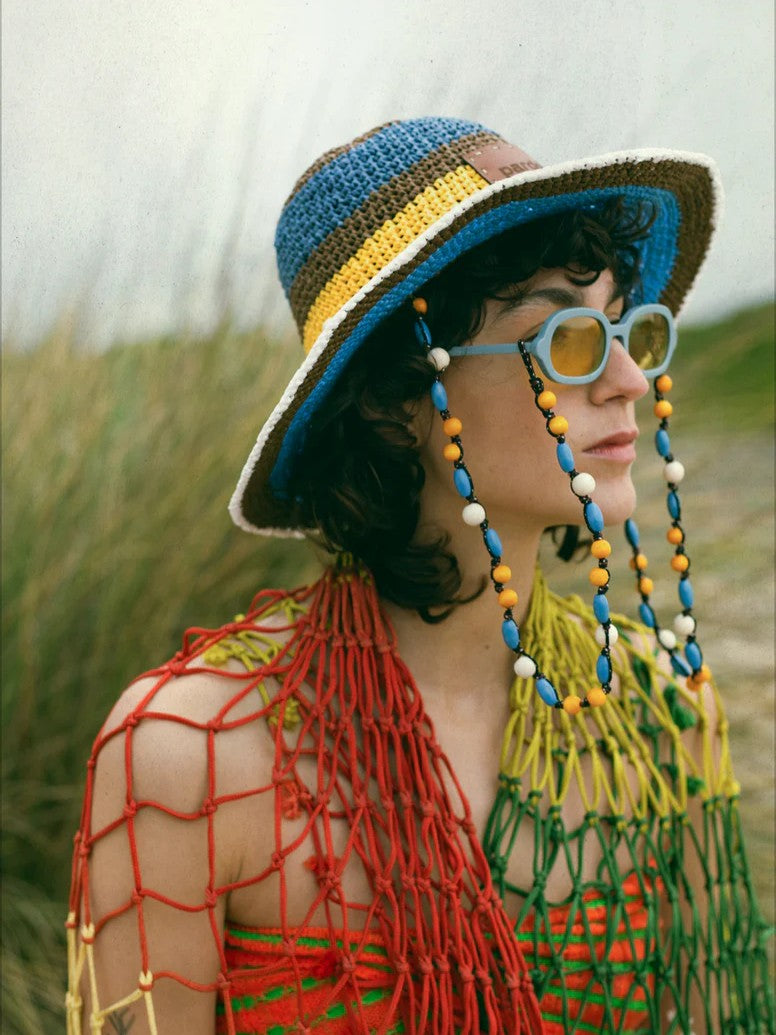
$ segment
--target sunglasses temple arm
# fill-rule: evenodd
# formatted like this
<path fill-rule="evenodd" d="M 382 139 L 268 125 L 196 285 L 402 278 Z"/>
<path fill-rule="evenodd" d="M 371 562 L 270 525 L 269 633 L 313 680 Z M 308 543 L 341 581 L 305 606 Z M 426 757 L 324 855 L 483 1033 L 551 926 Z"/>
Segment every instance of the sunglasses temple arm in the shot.
<path fill-rule="evenodd" d="M 514 354 L 519 352 L 519 343 L 505 343 L 503 344 L 458 346 L 448 349 L 449 356 L 481 355 L 510 354 Z"/>

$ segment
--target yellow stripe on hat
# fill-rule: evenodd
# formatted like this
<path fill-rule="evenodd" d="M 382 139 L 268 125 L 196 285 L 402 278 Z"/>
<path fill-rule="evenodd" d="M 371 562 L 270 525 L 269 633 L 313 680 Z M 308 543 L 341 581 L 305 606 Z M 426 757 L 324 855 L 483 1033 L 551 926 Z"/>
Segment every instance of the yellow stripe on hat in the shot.
<path fill-rule="evenodd" d="M 325 321 L 337 313 L 343 305 L 398 255 L 439 219 L 467 197 L 488 186 L 488 182 L 469 165 L 461 165 L 435 181 L 414 198 L 395 216 L 384 223 L 358 250 L 323 287 L 309 311 L 303 331 L 303 345 L 305 353 L 309 352 L 321 332 Z"/>

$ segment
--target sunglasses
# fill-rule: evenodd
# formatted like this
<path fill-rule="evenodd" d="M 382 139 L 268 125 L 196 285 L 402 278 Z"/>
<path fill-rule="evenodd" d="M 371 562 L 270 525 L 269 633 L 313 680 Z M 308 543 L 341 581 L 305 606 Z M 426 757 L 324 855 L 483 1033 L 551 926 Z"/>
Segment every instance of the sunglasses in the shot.
<path fill-rule="evenodd" d="M 535 336 L 528 340 L 509 344 L 469 345 L 453 347 L 447 351 L 453 356 L 518 353 L 521 347 L 536 359 L 546 377 L 560 384 L 583 384 L 592 382 L 600 376 L 607 364 L 613 338 L 620 339 L 630 356 L 646 377 L 652 378 L 662 374 L 669 365 L 676 343 L 676 329 L 673 315 L 667 307 L 659 304 L 646 304 L 630 309 L 615 325 L 600 311 L 588 308 L 571 308 L 558 311 L 548 318 Z"/>

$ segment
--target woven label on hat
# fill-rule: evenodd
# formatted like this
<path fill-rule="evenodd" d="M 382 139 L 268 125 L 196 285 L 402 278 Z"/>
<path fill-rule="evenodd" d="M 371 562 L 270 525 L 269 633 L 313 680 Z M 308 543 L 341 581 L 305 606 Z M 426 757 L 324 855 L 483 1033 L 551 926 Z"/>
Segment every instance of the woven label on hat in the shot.
<path fill-rule="evenodd" d="M 516 146 L 504 142 L 490 145 L 483 145 L 465 154 L 464 158 L 480 175 L 491 183 L 531 170 L 542 168 L 539 164 L 525 152 Z"/>

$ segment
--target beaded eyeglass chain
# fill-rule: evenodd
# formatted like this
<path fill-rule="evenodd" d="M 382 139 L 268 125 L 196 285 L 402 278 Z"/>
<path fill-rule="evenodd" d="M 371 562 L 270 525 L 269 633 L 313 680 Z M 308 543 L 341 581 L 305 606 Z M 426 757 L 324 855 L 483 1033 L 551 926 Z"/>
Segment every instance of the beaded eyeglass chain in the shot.
<path fill-rule="evenodd" d="M 655 404 L 653 411 L 660 422 L 655 438 L 656 451 L 664 461 L 663 475 L 668 485 L 666 504 L 671 523 L 666 535 L 667 541 L 676 548 L 670 562 L 672 569 L 679 574 L 678 595 L 682 610 L 674 617 L 674 631 L 660 627 L 650 600 L 654 582 L 644 574 L 648 564 L 647 558 L 640 550 L 640 535 L 636 524 L 631 518 L 625 521 L 625 534 L 632 551 L 630 565 L 636 574 L 636 589 L 641 599 L 639 612 L 642 622 L 653 630 L 661 646 L 668 652 L 672 669 L 676 675 L 686 677 L 688 689 L 698 691 L 711 677 L 710 669 L 703 661 L 703 654 L 695 636 L 696 621 L 692 613 L 694 593 L 689 577 L 690 559 L 685 548 L 685 534 L 681 522 L 681 503 L 677 487 L 685 475 L 684 465 L 670 452 L 669 419 L 673 412 L 673 406 L 664 396 L 673 388 L 673 382 L 669 375 L 663 374 L 656 379 L 654 385 Z M 677 651 L 678 635 L 685 638 L 684 657 Z"/>
<path fill-rule="evenodd" d="M 529 377 L 535 404 L 544 417 L 548 434 L 556 441 L 556 457 L 561 470 L 568 475 L 571 491 L 581 501 L 583 521 L 593 537 L 589 551 L 598 563 L 589 573 L 589 581 L 596 588 L 592 608 L 599 625 L 594 636 L 601 649 L 596 665 L 596 676 L 600 685 L 591 688 L 584 699 L 572 693 L 561 699 L 556 688 L 521 644 L 520 633 L 513 611 L 519 601 L 516 591 L 507 585 L 513 574 L 503 561 L 501 541 L 496 531 L 490 527 L 485 509 L 477 498 L 471 474 L 466 465 L 461 437 L 462 421 L 451 414 L 441 375 L 451 362 L 448 351 L 435 345 L 424 318 L 428 307 L 424 298 L 414 298 L 416 340 L 425 349 L 436 374 L 429 394 L 443 422 L 443 431 L 450 439 L 443 449 L 444 458 L 452 462 L 455 489 L 466 502 L 461 515 L 468 526 L 479 527 L 490 559 L 490 579 L 503 613 L 501 632 L 505 644 L 516 656 L 513 668 L 518 677 L 534 678 L 537 691 L 545 704 L 576 715 L 582 708 L 602 706 L 611 690 L 612 668 L 610 650 L 619 637 L 616 626 L 611 622 L 607 594 L 610 578 L 608 562 L 612 547 L 604 536 L 604 519 L 599 506 L 591 498 L 596 482 L 590 473 L 576 471 L 572 448 L 566 443 L 567 419 L 553 411 L 558 399 L 535 373 L 531 357 L 519 342 L 518 348 Z M 672 520 L 667 538 L 677 548 L 670 564 L 680 574 L 679 597 L 684 610 L 674 620 L 675 633 L 686 637 L 685 659 L 677 652 L 677 636 L 670 630 L 660 628 L 649 598 L 654 583 L 644 573 L 648 560 L 640 552 L 638 527 L 630 518 L 625 524 L 626 537 L 634 553 L 630 564 L 636 573 L 642 622 L 654 630 L 657 639 L 670 655 L 672 669 L 677 675 L 686 676 L 689 688 L 697 690 L 711 676 L 695 637 L 696 622 L 692 615 L 693 593 L 688 577 L 690 562 L 684 548 L 685 535 L 681 526 L 681 507 L 676 487 L 684 475 L 683 465 L 671 455 L 667 423 L 673 407 L 662 395 L 673 387 L 670 378 L 664 374 L 655 381 L 655 414 L 661 421 L 656 437 L 656 448 L 665 461 L 664 474 L 668 483 L 667 507 Z"/>

